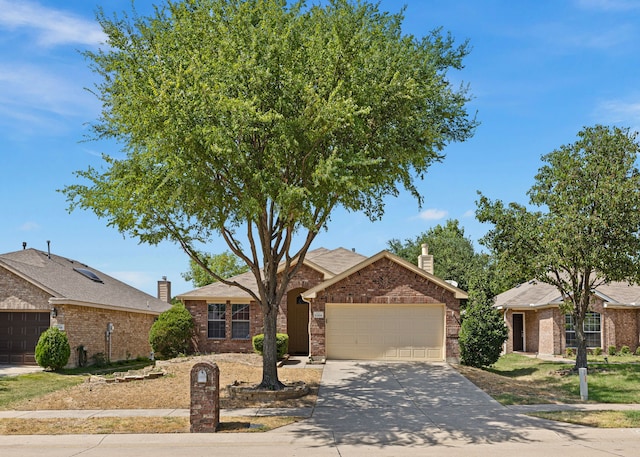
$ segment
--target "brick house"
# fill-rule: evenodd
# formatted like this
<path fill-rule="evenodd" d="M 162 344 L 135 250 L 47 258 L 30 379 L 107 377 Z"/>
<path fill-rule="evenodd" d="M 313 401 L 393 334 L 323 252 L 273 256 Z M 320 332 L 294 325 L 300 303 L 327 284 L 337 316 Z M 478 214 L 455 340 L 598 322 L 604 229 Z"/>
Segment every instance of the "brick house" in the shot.
<path fill-rule="evenodd" d="M 66 332 L 71 348 L 71 355 L 68 366 L 76 366 L 98 353 L 113 361 L 149 355 L 151 350 L 148 340 L 148 335 L 151 325 L 160 313 L 170 308 L 170 283 L 165 280 L 158 282 L 159 296 L 163 296 L 164 300 L 158 299 L 113 278 L 80 262 L 33 249 L 24 250 L 0 255 L 0 363 L 35 364 L 34 351 L 40 334 L 52 325 Z"/>
<path fill-rule="evenodd" d="M 290 282 L 287 293 L 280 304 L 278 318 L 278 332 L 289 334 L 289 353 L 307 355 L 315 359 L 427 360 L 432 361 L 456 360 L 459 355 L 458 337 L 461 300 L 467 299 L 467 294 L 450 283 L 433 275 L 433 259 L 424 246 L 418 267 L 386 251 L 367 257 L 343 248 L 331 250 L 321 248 L 308 252 L 300 271 Z M 252 352 L 251 337 L 262 332 L 262 314 L 258 304 L 245 291 L 219 283 L 215 283 L 178 296 L 195 318 L 197 331 L 197 349 L 201 352 Z M 255 279 L 249 271 L 231 279 L 255 289 Z"/>
<path fill-rule="evenodd" d="M 497 295 L 494 306 L 503 311 L 505 321 L 509 329 L 509 338 L 505 344 L 504 352 L 528 352 L 555 355 L 564 354 L 567 348 L 575 347 L 575 333 L 571 317 L 563 313 L 559 307 L 562 301 L 559 292 L 554 286 L 536 281 L 530 281 Z M 585 320 L 584 327 L 589 348 L 599 347 L 605 351 L 611 346 L 615 346 L 619 351 L 622 346 L 628 346 L 634 352 L 638 346 L 640 337 L 640 286 L 619 282 L 600 285 L 592 294 L 591 308 Z"/>

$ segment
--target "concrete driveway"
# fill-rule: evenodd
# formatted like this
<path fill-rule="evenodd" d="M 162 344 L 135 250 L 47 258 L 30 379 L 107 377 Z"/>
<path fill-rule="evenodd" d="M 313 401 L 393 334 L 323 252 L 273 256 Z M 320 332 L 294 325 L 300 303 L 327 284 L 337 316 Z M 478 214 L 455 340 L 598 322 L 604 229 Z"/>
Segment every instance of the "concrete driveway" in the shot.
<path fill-rule="evenodd" d="M 576 427 L 540 420 L 515 413 L 494 400 L 462 376 L 448 364 L 410 362 L 400 363 L 357 361 L 328 361 L 324 369 L 318 402 L 311 418 L 282 430 L 300 435 L 325 432 L 333 444 L 418 445 L 430 445 L 452 443 L 483 444 L 505 442 L 528 442 L 543 431 L 556 439 L 560 436 L 573 439 Z"/>

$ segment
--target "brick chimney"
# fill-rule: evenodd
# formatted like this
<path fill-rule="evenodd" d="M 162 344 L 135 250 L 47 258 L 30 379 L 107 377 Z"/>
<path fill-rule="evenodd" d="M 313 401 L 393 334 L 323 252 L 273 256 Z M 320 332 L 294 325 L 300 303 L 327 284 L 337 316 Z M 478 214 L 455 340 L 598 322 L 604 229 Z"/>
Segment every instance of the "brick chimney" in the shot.
<path fill-rule="evenodd" d="M 418 258 L 418 267 L 426 271 L 431 274 L 434 274 L 434 262 L 433 255 L 428 255 L 428 248 L 427 244 L 422 244 L 422 254 Z"/>
<path fill-rule="evenodd" d="M 158 299 L 166 302 L 171 304 L 171 282 L 167 280 L 167 276 L 163 276 L 162 279 L 158 281 L 157 291 L 157 295 Z"/>

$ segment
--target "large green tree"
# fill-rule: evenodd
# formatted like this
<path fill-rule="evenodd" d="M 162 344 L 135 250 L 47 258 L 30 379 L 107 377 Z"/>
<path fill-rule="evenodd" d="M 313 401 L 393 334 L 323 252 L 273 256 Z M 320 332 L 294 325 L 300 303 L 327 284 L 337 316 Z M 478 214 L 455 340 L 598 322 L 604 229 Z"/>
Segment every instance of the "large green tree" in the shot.
<path fill-rule="evenodd" d="M 476 253 L 472 241 L 464 233 L 464 228 L 460 226 L 458 220 L 447 220 L 445 225 L 436 225 L 412 239 L 407 239 L 403 242 L 397 239 L 388 240 L 388 247 L 391 252 L 415 264 L 422 251 L 421 244 L 427 244 L 429 251 L 434 257 L 434 274 L 440 278 L 457 281 L 459 287 L 466 291 L 469 291 L 469 278 L 475 274 L 479 274 L 478 270 L 482 270 L 487 261 L 485 256 Z"/>
<path fill-rule="evenodd" d="M 108 38 L 103 50 L 85 53 L 95 72 L 103 78 L 94 90 L 103 105 L 102 115 L 92 128 L 96 138 L 114 138 L 122 143 L 126 158 L 105 157 L 106 170 L 90 168 L 77 174 L 86 181 L 64 189 L 71 206 L 90 209 L 120 231 L 152 245 L 167 239 L 178 243 L 193 260 L 215 277 L 195 247 L 221 235 L 233 253 L 245 262 L 256 279 L 257 291 L 219 277 L 219 281 L 245 289 L 259 304 L 264 316 L 263 388 L 281 389 L 276 366 L 276 321 L 278 306 L 317 233 L 326 226 L 332 211 L 339 205 L 349 211 L 362 211 L 373 220 L 383 215 L 386 196 L 395 196 L 403 188 L 422 201 L 414 182 L 434 162 L 442 160 L 446 144 L 470 138 L 476 123 L 466 112 L 467 86 L 453 87 L 446 77 L 449 69 L 460 69 L 468 48 L 436 30 L 422 38 L 402 34 L 403 14 L 387 14 L 366 1 L 331 0 L 315 6 L 283 0 L 186 0 L 159 5 L 151 17 L 127 16 L 110 18 L 100 12 L 97 17 Z"/>
<path fill-rule="evenodd" d="M 218 281 L 217 277 L 227 279 L 242 273 L 248 272 L 248 266 L 243 263 L 238 257 L 229 251 L 218 254 L 198 253 L 199 260 L 207 264 L 207 271 L 202 267 L 192 258 L 190 258 L 189 267 L 189 271 L 182 273 L 183 279 L 191 282 L 196 287 L 201 287 Z M 215 275 L 210 274 L 208 271 L 212 271 Z"/>
<path fill-rule="evenodd" d="M 494 227 L 482 240 L 497 256 L 505 271 L 514 271 L 557 287 L 564 303 L 563 309 L 572 315 L 576 333 L 577 345 L 576 368 L 587 367 L 587 348 L 583 324 L 591 303 L 592 291 L 601 284 L 612 281 L 626 281 L 637 282 L 640 278 L 640 174 L 635 164 L 640 150 L 635 134 L 626 129 L 598 125 L 581 130 L 575 143 L 562 146 L 541 158 L 545 164 L 539 170 L 533 186 L 528 193 L 531 205 L 541 209 L 535 212 L 520 204 L 512 203 L 506 206 L 500 201 L 492 201 L 481 195 L 478 203 L 477 216 L 480 221 L 492 223 Z"/>

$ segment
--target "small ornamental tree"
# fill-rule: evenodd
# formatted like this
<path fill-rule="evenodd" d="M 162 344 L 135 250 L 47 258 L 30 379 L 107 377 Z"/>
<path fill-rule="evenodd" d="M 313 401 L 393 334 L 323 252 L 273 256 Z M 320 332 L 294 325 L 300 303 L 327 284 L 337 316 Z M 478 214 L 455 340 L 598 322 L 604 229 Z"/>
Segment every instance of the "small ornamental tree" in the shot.
<path fill-rule="evenodd" d="M 459 335 L 459 340 L 461 355 L 461 363 L 472 367 L 481 368 L 493 365 L 499 358 L 502 351 L 502 346 L 508 338 L 508 330 L 500 312 L 492 306 L 492 300 L 488 299 L 484 292 L 479 288 L 470 294 L 470 301 L 465 311 Z"/>
<path fill-rule="evenodd" d="M 166 358 L 172 358 L 189 351 L 195 325 L 192 316 L 182 303 L 174 304 L 169 310 L 162 313 L 154 323 L 151 328 L 149 336 L 149 342 L 154 352 Z"/>
<path fill-rule="evenodd" d="M 71 351 L 66 333 L 61 331 L 56 327 L 50 327 L 41 334 L 35 349 L 35 358 L 38 365 L 46 369 L 50 369 L 55 371 L 64 367 L 68 362 Z"/>

